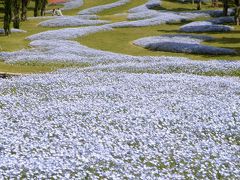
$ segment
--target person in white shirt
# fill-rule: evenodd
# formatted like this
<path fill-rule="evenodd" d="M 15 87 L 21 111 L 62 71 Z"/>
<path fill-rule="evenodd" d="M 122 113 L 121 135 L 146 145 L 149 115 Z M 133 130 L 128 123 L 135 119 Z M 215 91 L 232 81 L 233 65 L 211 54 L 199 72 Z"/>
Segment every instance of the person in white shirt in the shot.
<path fill-rule="evenodd" d="M 59 8 L 55 10 L 55 14 L 58 16 L 63 16 L 62 12 Z"/>

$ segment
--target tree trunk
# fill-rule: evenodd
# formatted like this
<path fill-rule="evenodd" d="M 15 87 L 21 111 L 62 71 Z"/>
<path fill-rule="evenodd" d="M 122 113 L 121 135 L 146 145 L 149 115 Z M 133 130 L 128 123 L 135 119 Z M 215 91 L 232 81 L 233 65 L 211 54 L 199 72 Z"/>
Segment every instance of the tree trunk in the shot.
<path fill-rule="evenodd" d="M 237 26 L 238 24 L 239 26 L 240 20 L 240 6 L 238 6 L 237 8 L 236 6 L 234 19 Z"/>
<path fill-rule="evenodd" d="M 12 18 L 12 10 L 11 8 L 12 4 L 12 0 L 4 0 L 4 29 L 5 35 L 9 35 L 11 33 L 10 26 Z"/>
<path fill-rule="evenodd" d="M 218 0 L 212 0 L 212 7 L 218 7 Z"/>
<path fill-rule="evenodd" d="M 22 21 L 26 21 L 27 19 L 27 7 L 30 1 L 28 0 L 22 0 L 22 6 L 21 19 Z"/>
<path fill-rule="evenodd" d="M 34 13 L 34 17 L 37 17 L 38 16 L 38 12 L 40 3 L 40 0 L 35 0 L 35 4 Z"/>
<path fill-rule="evenodd" d="M 42 1 L 41 4 L 41 16 L 44 16 L 45 15 L 46 5 L 48 4 L 48 0 L 40 0 Z"/>
<path fill-rule="evenodd" d="M 20 27 L 20 16 L 19 18 L 20 12 L 20 3 L 21 5 L 20 0 L 12 0 L 13 10 L 13 26 L 14 28 L 19 29 Z"/>
<path fill-rule="evenodd" d="M 223 0 L 223 15 L 226 16 L 228 15 L 228 0 Z"/>
<path fill-rule="evenodd" d="M 201 0 L 198 0 L 197 3 L 197 10 L 201 10 Z"/>
<path fill-rule="evenodd" d="M 240 5 L 240 0 L 234 0 L 235 5 L 238 6 Z"/>

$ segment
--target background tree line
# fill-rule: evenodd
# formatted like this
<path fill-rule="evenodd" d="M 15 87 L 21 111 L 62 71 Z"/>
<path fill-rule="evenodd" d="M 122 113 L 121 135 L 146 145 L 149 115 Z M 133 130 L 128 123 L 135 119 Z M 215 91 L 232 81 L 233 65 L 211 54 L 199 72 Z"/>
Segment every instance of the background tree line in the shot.
<path fill-rule="evenodd" d="M 39 15 L 39 11 L 40 11 L 40 15 L 43 16 L 45 12 L 46 6 L 48 4 L 48 0 L 0 0 L 0 2 L 3 6 L 3 15 L 4 13 L 3 22 L 3 27 L 5 34 L 5 35 L 9 35 L 11 33 L 10 28 L 11 22 L 13 22 L 13 27 L 17 29 L 21 28 L 20 27 L 20 22 L 22 21 L 26 21 L 27 19 L 27 17 L 28 7 L 31 1 L 33 1 L 35 5 L 34 6 L 34 15 L 35 17 Z"/>

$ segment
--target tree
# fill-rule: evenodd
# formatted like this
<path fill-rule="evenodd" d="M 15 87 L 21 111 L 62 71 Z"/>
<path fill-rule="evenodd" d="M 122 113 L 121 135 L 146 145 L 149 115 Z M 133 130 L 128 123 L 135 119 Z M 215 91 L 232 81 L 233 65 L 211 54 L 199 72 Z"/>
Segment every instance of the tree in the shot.
<path fill-rule="evenodd" d="M 240 23 L 240 0 L 236 0 L 234 1 L 235 5 L 235 13 L 234 18 L 236 25 L 239 25 Z"/>
<path fill-rule="evenodd" d="M 12 8 L 11 10 L 12 4 L 12 0 L 4 0 L 4 29 L 5 35 L 9 35 L 11 33 L 10 26 L 12 18 Z"/>
<path fill-rule="evenodd" d="M 228 15 L 228 0 L 223 0 L 223 15 L 226 16 Z"/>
<path fill-rule="evenodd" d="M 35 0 L 34 14 L 34 17 L 37 17 L 38 15 L 38 13 L 40 5 L 40 0 Z"/>
<path fill-rule="evenodd" d="M 13 12 L 13 27 L 19 29 L 20 25 L 20 16 L 19 18 L 20 14 L 20 10 L 21 0 L 12 0 Z"/>
<path fill-rule="evenodd" d="M 201 10 L 201 1 L 203 0 L 197 0 L 197 10 Z"/>
<path fill-rule="evenodd" d="M 44 16 L 45 14 L 46 7 L 48 3 L 48 0 L 41 0 L 41 7 L 40 5 L 41 9 L 41 16 Z"/>
<path fill-rule="evenodd" d="M 236 6 L 240 6 L 240 0 L 234 0 L 234 2 Z"/>
<path fill-rule="evenodd" d="M 26 21 L 27 19 L 27 9 L 28 5 L 30 2 L 30 0 L 22 0 L 22 5 L 21 18 L 22 21 Z"/>
<path fill-rule="evenodd" d="M 236 9 L 235 15 L 234 19 L 235 17 L 235 21 L 236 25 L 239 25 L 240 23 L 240 7 L 239 5 Z"/>
<path fill-rule="evenodd" d="M 218 0 L 213 0 L 211 1 L 212 3 L 212 7 L 218 7 Z"/>

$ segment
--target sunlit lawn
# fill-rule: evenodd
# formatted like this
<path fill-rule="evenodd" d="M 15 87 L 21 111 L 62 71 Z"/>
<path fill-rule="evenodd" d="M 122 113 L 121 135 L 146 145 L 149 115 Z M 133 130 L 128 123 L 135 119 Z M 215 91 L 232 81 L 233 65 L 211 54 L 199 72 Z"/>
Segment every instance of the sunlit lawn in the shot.
<path fill-rule="evenodd" d="M 118 53 L 122 53 L 132 55 L 137 55 L 142 56 L 146 55 L 155 56 L 168 56 L 185 57 L 198 60 L 210 60 L 214 59 L 235 60 L 240 60 L 240 55 L 229 56 L 199 55 L 180 53 L 163 52 L 159 51 L 152 51 L 133 45 L 132 42 L 137 39 L 149 36 L 156 36 L 166 34 L 173 34 L 180 33 L 178 30 L 182 23 L 177 24 L 167 24 L 149 27 L 133 28 L 117 28 L 112 31 L 104 32 L 100 32 L 84 37 L 79 38 L 78 41 L 87 46 L 94 48 Z M 238 50 L 240 53 L 240 27 L 235 26 L 236 30 L 232 32 L 220 33 L 202 33 L 202 35 L 207 35 L 212 36 L 216 38 L 216 40 L 209 42 L 205 42 L 204 44 L 220 47 L 232 48 Z"/>

